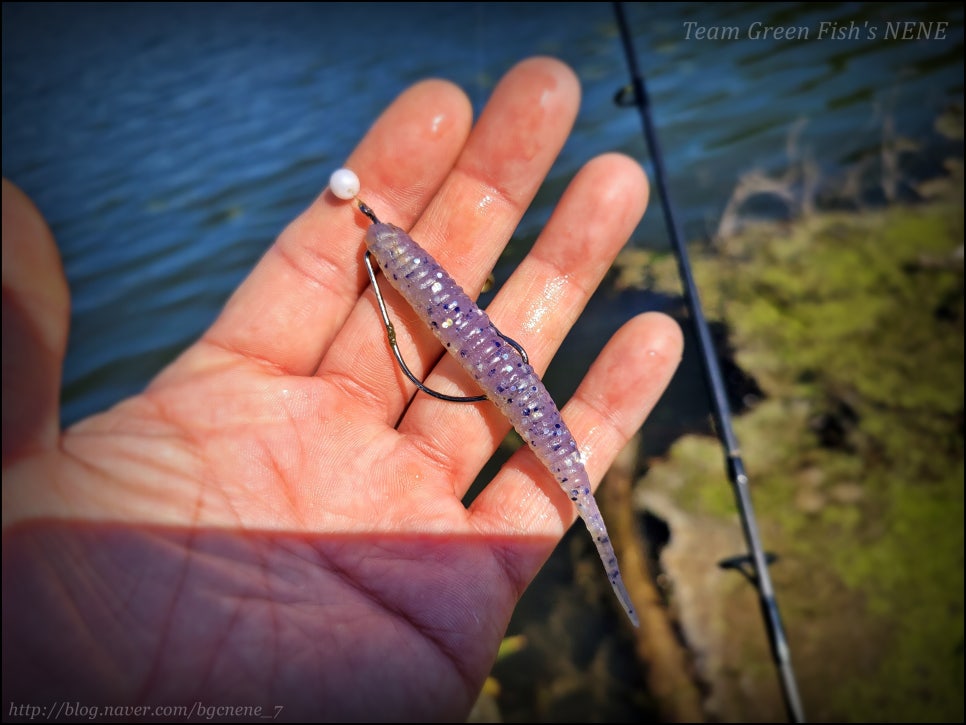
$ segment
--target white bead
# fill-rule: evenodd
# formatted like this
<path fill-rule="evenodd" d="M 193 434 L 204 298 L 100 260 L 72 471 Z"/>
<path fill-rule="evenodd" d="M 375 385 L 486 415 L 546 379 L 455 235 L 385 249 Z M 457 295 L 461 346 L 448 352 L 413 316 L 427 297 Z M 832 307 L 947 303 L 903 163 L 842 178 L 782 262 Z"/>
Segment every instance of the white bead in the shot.
<path fill-rule="evenodd" d="M 356 173 L 346 168 L 341 168 L 332 173 L 329 183 L 330 188 L 333 194 L 340 199 L 347 200 L 354 199 L 358 194 L 360 190 L 360 181 Z"/>

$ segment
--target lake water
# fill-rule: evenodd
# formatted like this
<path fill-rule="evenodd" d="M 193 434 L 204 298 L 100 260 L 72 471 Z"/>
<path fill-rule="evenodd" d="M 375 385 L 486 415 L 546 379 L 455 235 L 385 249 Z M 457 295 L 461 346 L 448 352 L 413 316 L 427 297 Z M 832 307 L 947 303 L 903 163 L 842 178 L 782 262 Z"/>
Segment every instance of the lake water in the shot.
<path fill-rule="evenodd" d="M 528 248 L 568 181 L 593 155 L 617 149 L 647 161 L 637 113 L 614 106 L 613 96 L 629 79 L 611 4 L 292 4 L 253 5 L 3 5 L 3 173 L 29 193 L 50 222 L 64 259 L 73 299 L 71 335 L 64 374 L 63 419 L 66 425 L 140 390 L 154 374 L 203 331 L 281 229 L 313 199 L 388 102 L 414 81 L 435 75 L 461 84 L 479 112 L 498 78 L 517 61 L 535 54 L 550 54 L 570 63 L 582 80 L 584 97 L 575 131 L 495 272 L 500 283 Z M 859 178 L 863 198 L 876 201 L 884 128 L 915 141 L 919 151 L 902 165 L 908 179 L 935 174 L 948 147 L 933 127 L 939 114 L 963 97 L 962 5 L 744 4 L 634 4 L 627 11 L 650 90 L 677 209 L 688 238 L 703 239 L 714 230 L 740 176 L 752 170 L 779 176 L 788 166 L 787 145 L 793 129 L 799 129 L 797 151 L 813 160 L 824 182 L 866 164 Z M 602 290 L 563 348 L 569 363 L 550 368 L 548 386 L 565 399 L 608 336 L 633 314 L 673 303 L 653 295 Z M 677 382 L 650 425 L 658 442 L 707 413 L 697 367 L 688 357 Z M 663 221 L 656 198 L 631 244 L 659 249 L 668 245 Z M 947 24 L 927 26 L 932 39 L 901 39 L 905 21 Z M 775 39 L 776 29 L 805 29 L 806 40 Z M 855 27 L 859 37 L 831 38 Z"/>
<path fill-rule="evenodd" d="M 464 86 L 478 111 L 504 70 L 532 54 L 551 54 L 568 62 L 583 80 L 584 98 L 576 129 L 497 273 L 505 275 L 538 231 L 569 178 L 593 155 L 615 149 L 646 159 L 636 112 L 615 107 L 611 97 L 629 78 L 609 4 L 349 4 L 325 5 L 3 5 L 3 173 L 27 191 L 49 220 L 62 251 L 73 297 L 73 316 L 63 389 L 65 424 L 136 392 L 204 328 L 284 225 L 313 199 L 383 107 L 409 83 L 430 76 L 444 77 Z M 897 132 L 929 145 L 936 116 L 962 93 L 962 11 L 958 5 L 919 6 L 689 5 L 628 6 L 643 71 L 648 79 L 676 202 L 688 237 L 701 238 L 714 229 L 739 175 L 754 168 L 776 173 L 786 166 L 785 143 L 794 124 L 806 120 L 800 142 L 828 177 L 880 149 L 883 119 L 890 116 Z M 596 301 L 566 352 L 582 370 L 608 334 L 636 311 L 614 295 Z M 947 40 L 905 41 L 884 39 L 887 21 L 948 21 Z M 878 39 L 832 40 L 817 38 L 822 21 L 877 28 Z M 661 248 L 667 239 L 656 202 L 632 243 Z M 808 41 L 754 39 L 756 28 L 794 26 L 812 31 Z M 740 38 L 698 41 L 699 32 L 738 27 Z M 577 382 L 560 380 L 565 393 Z"/>

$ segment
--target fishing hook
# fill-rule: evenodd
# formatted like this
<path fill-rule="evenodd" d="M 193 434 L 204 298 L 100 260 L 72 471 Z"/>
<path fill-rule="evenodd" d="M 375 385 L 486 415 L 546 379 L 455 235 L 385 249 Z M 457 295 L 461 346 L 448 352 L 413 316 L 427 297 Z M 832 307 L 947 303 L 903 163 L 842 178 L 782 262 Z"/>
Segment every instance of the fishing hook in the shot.
<path fill-rule="evenodd" d="M 409 380 L 415 384 L 418 389 L 431 396 L 447 402 L 468 403 L 484 402 L 488 399 L 486 395 L 468 396 L 453 396 L 432 389 L 425 385 L 410 369 L 404 360 L 397 342 L 394 326 L 389 317 L 387 308 L 377 280 L 375 267 L 372 263 L 372 253 L 367 250 L 364 256 L 364 261 L 369 278 L 372 285 L 391 349 L 400 368 Z M 528 354 L 520 344 L 497 329 L 496 333 L 519 353 L 524 363 L 529 364 Z M 360 199 L 356 199 L 361 212 L 375 224 L 381 223 L 371 208 Z"/>

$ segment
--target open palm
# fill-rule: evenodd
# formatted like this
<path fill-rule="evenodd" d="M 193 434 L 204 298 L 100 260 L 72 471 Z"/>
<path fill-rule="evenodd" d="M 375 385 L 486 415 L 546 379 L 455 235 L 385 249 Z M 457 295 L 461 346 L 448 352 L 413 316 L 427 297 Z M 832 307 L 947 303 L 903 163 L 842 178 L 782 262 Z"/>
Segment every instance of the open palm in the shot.
<path fill-rule="evenodd" d="M 391 362 L 375 302 L 361 264 L 366 218 L 326 191 L 282 233 L 204 337 L 159 375 L 143 394 L 61 432 L 56 406 L 67 327 L 68 294 L 49 232 L 21 193 L 5 183 L 3 202 L 3 660 L 5 700 L 46 703 L 249 706 L 289 719 L 464 719 L 479 690 L 517 599 L 575 517 L 570 501 L 527 449 L 518 452 L 468 509 L 460 500 L 507 430 L 507 423 L 490 404 L 456 405 L 417 394 Z M 522 62 L 503 79 L 474 128 L 467 98 L 447 82 L 429 81 L 408 89 L 381 116 L 346 163 L 363 179 L 362 197 L 383 219 L 408 229 L 469 290 L 478 290 L 567 137 L 579 103 L 579 86 L 569 69 L 546 58 Z M 496 325 L 525 346 L 535 367 L 542 371 L 643 212 L 648 189 L 642 171 L 626 158 L 610 154 L 590 162 L 575 178 L 536 245 L 488 309 Z M 630 321 L 607 346 L 564 412 L 597 481 L 664 389 L 681 353 L 675 323 L 657 314 Z M 432 387 L 456 394 L 478 393 L 398 297 L 387 295 L 406 360 Z"/>

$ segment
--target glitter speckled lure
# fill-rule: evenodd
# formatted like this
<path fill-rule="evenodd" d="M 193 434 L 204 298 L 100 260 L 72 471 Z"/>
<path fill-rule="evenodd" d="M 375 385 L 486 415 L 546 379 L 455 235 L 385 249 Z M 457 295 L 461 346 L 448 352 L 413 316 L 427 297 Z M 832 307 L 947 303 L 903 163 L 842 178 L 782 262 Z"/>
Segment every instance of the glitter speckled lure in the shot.
<path fill-rule="evenodd" d="M 509 421 L 572 500 L 592 536 L 614 591 L 633 624 L 638 627 L 638 619 L 620 574 L 615 552 L 591 489 L 589 478 L 576 442 L 550 395 L 518 346 L 498 331 L 488 317 L 437 262 L 400 228 L 380 222 L 366 205 L 359 200 L 360 209 L 374 222 L 366 232 L 366 245 L 388 281 L 408 302 L 441 342 Z M 348 177 L 346 189 L 334 174 L 330 186 L 338 197 L 348 199 L 355 198 L 359 190 L 358 178 Z M 391 343 L 399 359 L 391 326 L 387 323 Z M 461 400 L 465 399 L 436 395 L 444 399 Z"/>

